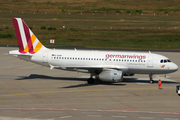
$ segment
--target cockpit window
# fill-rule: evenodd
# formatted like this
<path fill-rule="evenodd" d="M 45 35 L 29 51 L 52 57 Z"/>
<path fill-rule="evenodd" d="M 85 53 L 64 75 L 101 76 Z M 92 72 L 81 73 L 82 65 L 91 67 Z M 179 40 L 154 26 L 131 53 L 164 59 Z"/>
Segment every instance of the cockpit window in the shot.
<path fill-rule="evenodd" d="M 169 59 L 166 61 L 171 62 Z"/>
<path fill-rule="evenodd" d="M 172 62 L 168 59 L 162 59 L 161 58 L 160 63 L 163 63 Z"/>

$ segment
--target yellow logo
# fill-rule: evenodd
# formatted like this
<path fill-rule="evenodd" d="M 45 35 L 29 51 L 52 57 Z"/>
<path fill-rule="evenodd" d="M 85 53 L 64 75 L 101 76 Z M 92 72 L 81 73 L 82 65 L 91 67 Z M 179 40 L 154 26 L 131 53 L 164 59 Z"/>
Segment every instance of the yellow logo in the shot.
<path fill-rule="evenodd" d="M 166 66 L 164 65 L 160 65 L 161 68 L 164 68 Z"/>

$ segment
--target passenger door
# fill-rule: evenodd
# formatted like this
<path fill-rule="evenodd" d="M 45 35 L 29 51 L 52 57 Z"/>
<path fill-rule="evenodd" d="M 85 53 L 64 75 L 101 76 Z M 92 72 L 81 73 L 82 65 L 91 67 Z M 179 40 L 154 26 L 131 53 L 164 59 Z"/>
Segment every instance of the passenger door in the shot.
<path fill-rule="evenodd" d="M 147 61 L 147 67 L 149 68 L 153 68 L 153 57 L 154 59 L 153 55 L 149 55 Z"/>

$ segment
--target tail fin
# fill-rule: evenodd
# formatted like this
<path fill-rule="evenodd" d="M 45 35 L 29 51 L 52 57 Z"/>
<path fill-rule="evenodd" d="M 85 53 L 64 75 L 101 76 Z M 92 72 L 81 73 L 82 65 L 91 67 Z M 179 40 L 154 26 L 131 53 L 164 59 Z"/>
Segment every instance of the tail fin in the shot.
<path fill-rule="evenodd" d="M 19 47 L 19 52 L 23 54 L 24 54 L 28 52 L 31 54 L 33 54 L 44 48 L 45 48 L 42 44 L 33 33 L 26 24 L 21 18 L 12 18 L 16 34 L 17 40 Z"/>

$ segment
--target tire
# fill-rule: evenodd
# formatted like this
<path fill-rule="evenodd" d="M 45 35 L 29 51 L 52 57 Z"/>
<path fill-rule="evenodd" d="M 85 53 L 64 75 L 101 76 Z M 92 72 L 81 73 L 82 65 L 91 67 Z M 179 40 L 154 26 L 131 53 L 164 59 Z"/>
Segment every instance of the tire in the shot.
<path fill-rule="evenodd" d="M 150 80 L 150 84 L 153 84 L 154 82 L 154 80 Z"/>
<path fill-rule="evenodd" d="M 90 78 L 87 80 L 88 84 L 93 84 L 94 83 L 94 79 L 92 78 Z"/>

